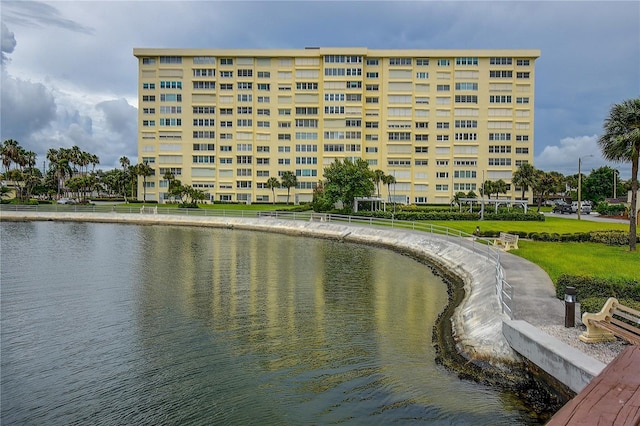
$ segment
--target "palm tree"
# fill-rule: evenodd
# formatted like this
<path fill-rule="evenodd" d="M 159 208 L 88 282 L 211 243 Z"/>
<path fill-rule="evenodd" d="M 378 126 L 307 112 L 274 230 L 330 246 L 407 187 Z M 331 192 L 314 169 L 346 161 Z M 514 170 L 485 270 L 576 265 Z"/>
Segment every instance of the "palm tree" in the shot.
<path fill-rule="evenodd" d="M 142 176 L 143 178 L 143 203 L 146 202 L 146 178 L 153 175 L 154 171 L 148 164 L 149 163 L 145 162 L 136 166 L 136 174 Z"/>
<path fill-rule="evenodd" d="M 287 204 L 289 204 L 290 189 L 291 187 L 295 187 L 297 184 L 297 178 L 295 174 L 293 172 L 289 171 L 284 171 L 281 177 L 281 183 L 283 187 L 287 188 Z"/>
<path fill-rule="evenodd" d="M 381 180 L 383 184 L 387 185 L 388 193 L 388 201 L 391 202 L 391 198 L 390 185 L 396 183 L 396 178 L 392 175 L 384 175 Z"/>
<path fill-rule="evenodd" d="M 507 184 L 504 180 L 500 179 L 492 183 L 492 189 L 495 194 L 496 194 L 496 198 L 499 198 L 499 194 L 504 193 L 506 196 L 508 188 Z"/>
<path fill-rule="evenodd" d="M 4 141 L 4 142 L 0 151 L 2 156 L 2 163 L 5 168 L 5 172 L 7 172 L 13 162 L 17 159 L 20 148 L 20 146 L 18 142 L 12 139 L 8 139 Z"/>
<path fill-rule="evenodd" d="M 636 251 L 637 202 L 639 157 L 640 153 L 640 98 L 634 98 L 612 106 L 608 117 L 604 120 L 604 134 L 597 140 L 605 159 L 616 162 L 631 162 L 632 167 L 631 174 L 631 207 L 629 211 L 630 228 L 629 237 L 630 251 Z"/>
<path fill-rule="evenodd" d="M 377 169 L 373 172 L 374 182 L 376 183 L 377 193 L 377 197 L 380 197 L 380 182 L 382 182 L 383 178 L 385 175 L 384 171 L 379 169 Z"/>
<path fill-rule="evenodd" d="M 487 180 L 483 183 L 483 184 L 481 188 L 481 194 L 483 198 L 487 195 L 490 200 L 491 198 L 491 194 L 496 191 L 494 191 L 494 182 Z"/>
<path fill-rule="evenodd" d="M 280 187 L 280 183 L 278 179 L 275 177 L 270 177 L 267 181 L 265 185 L 268 189 L 271 189 L 273 197 L 273 203 L 274 205 L 276 200 L 275 193 L 275 188 Z"/>
<path fill-rule="evenodd" d="M 522 187 L 522 194 L 521 199 L 524 200 L 525 198 L 525 193 L 528 189 L 534 185 L 535 181 L 535 168 L 531 164 L 527 163 L 522 163 L 519 167 L 514 173 L 512 177 L 512 183 L 516 186 Z"/>

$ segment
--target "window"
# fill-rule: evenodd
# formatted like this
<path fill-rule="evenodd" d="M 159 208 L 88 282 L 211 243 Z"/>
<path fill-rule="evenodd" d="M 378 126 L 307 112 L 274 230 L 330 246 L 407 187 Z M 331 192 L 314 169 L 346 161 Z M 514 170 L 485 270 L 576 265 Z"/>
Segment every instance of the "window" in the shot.
<path fill-rule="evenodd" d="M 237 76 L 240 77 L 252 77 L 253 75 L 253 70 L 251 69 L 238 69 L 237 72 Z"/>
<path fill-rule="evenodd" d="M 144 95 L 142 100 L 144 101 L 142 102 L 155 102 L 156 98 L 156 96 L 154 95 Z"/>
<path fill-rule="evenodd" d="M 478 58 L 476 57 L 460 57 L 456 58 L 456 65 L 461 66 L 477 66 L 478 64 Z"/>
<path fill-rule="evenodd" d="M 455 120 L 455 128 L 477 128 L 479 123 L 475 120 Z"/>
<path fill-rule="evenodd" d="M 242 156 L 236 156 L 236 163 L 239 164 L 252 164 L 252 156 L 244 156 L 240 155 Z"/>
<path fill-rule="evenodd" d="M 160 56 L 160 64 L 181 64 L 182 62 L 182 57 L 178 56 Z"/>
<path fill-rule="evenodd" d="M 318 83 L 316 82 L 298 82 L 300 83 L 296 83 L 296 86 L 297 90 L 318 90 Z"/>
<path fill-rule="evenodd" d="M 155 127 L 155 120 L 143 120 L 143 127 Z"/>
<path fill-rule="evenodd" d="M 369 104 L 375 104 L 379 103 L 379 98 L 377 97 L 366 97 L 365 100 L 366 103 Z"/>
<path fill-rule="evenodd" d="M 492 103 L 511 103 L 512 99 L 511 95 L 490 95 L 489 98 L 489 102 Z"/>
<path fill-rule="evenodd" d="M 220 71 L 220 77 L 223 78 L 233 78 L 233 71 Z"/>
<path fill-rule="evenodd" d="M 415 146 L 415 152 L 418 153 L 428 153 L 428 147 L 417 146 L 416 148 Z"/>
<path fill-rule="evenodd" d="M 253 111 L 252 107 L 237 107 L 237 113 L 240 114 L 252 114 L 253 112 Z"/>
<path fill-rule="evenodd" d="M 215 119 L 193 119 L 193 126 L 196 127 L 200 127 L 205 126 L 203 127 L 211 126 L 215 126 Z"/>
<path fill-rule="evenodd" d="M 155 88 L 155 83 L 143 83 L 143 89 L 148 90 L 156 89 Z"/>
<path fill-rule="evenodd" d="M 344 106 L 325 106 L 324 113 L 327 114 L 344 114 L 345 108 Z"/>
<path fill-rule="evenodd" d="M 291 115 L 291 109 L 278 109 L 278 114 L 281 116 L 287 116 Z"/>
<path fill-rule="evenodd" d="M 278 164 L 281 165 L 290 165 L 290 159 L 284 159 L 280 158 L 279 160 L 278 158 Z"/>
<path fill-rule="evenodd" d="M 161 94 L 160 97 L 160 101 L 163 102 L 181 102 L 182 100 L 182 95 L 180 94 Z"/>
<path fill-rule="evenodd" d="M 490 78 L 512 78 L 513 76 L 513 72 L 512 71 L 502 70 L 490 70 Z"/>
<path fill-rule="evenodd" d="M 391 142 L 393 140 L 404 141 L 410 141 L 411 139 L 411 133 L 409 132 L 388 132 L 388 138 Z"/>
<path fill-rule="evenodd" d="M 297 107 L 296 110 L 296 115 L 318 115 L 318 108 L 316 107 Z"/>
<path fill-rule="evenodd" d="M 196 77 L 215 77 L 216 75 L 216 70 L 212 68 L 195 68 L 193 71 L 193 76 Z"/>
<path fill-rule="evenodd" d="M 416 128 L 428 128 L 428 122 L 416 122 L 415 125 Z"/>
<path fill-rule="evenodd" d="M 296 128 L 305 128 L 303 127 L 317 128 L 318 126 L 318 120 L 316 119 L 297 119 L 296 118 L 295 123 Z"/>
<path fill-rule="evenodd" d="M 278 140 L 291 140 L 291 135 L 289 134 L 278 134 Z"/>
<path fill-rule="evenodd" d="M 366 87 L 366 91 L 379 91 L 379 85 L 377 84 L 367 84 Z"/>
<path fill-rule="evenodd" d="M 268 71 L 258 71 L 257 73 L 257 77 L 260 78 L 270 78 L 270 72 Z"/>
<path fill-rule="evenodd" d="M 389 58 L 389 65 L 411 65 L 412 63 L 412 58 Z"/>
<path fill-rule="evenodd" d="M 181 126 L 181 119 L 177 118 L 160 118 L 160 126 Z"/>
<path fill-rule="evenodd" d="M 240 90 L 252 90 L 253 88 L 253 83 L 249 82 L 238 82 L 237 85 L 237 89 Z"/>
<path fill-rule="evenodd" d="M 511 139 L 511 133 L 489 133 L 489 140 L 492 141 L 510 141 Z"/>
<path fill-rule="evenodd" d="M 240 127 L 252 127 L 253 125 L 252 119 L 238 119 L 237 122 L 237 126 Z"/>
<path fill-rule="evenodd" d="M 347 81 L 346 88 L 349 89 L 357 89 L 362 87 L 362 82 L 360 81 Z"/>
<path fill-rule="evenodd" d="M 221 83 L 219 88 L 221 89 L 219 90 L 233 90 L 233 84 L 231 83 Z"/>
<path fill-rule="evenodd" d="M 270 84 L 268 83 L 258 83 L 257 85 L 257 89 L 260 91 L 269 91 L 270 89 Z"/>
<path fill-rule="evenodd" d="M 346 97 L 346 101 L 349 102 L 361 102 L 362 98 L 362 95 L 360 94 L 347 94 Z"/>
<path fill-rule="evenodd" d="M 444 192 L 449 190 L 448 184 L 436 184 L 436 191 L 440 192 Z"/>
<path fill-rule="evenodd" d="M 367 72 L 366 75 L 367 78 L 379 78 L 379 73 L 377 72 Z"/>
<path fill-rule="evenodd" d="M 346 119 L 345 124 L 346 127 L 361 127 L 361 119 Z"/>
<path fill-rule="evenodd" d="M 268 96 L 258 96 L 257 98 L 257 102 L 260 103 L 270 103 L 270 97 Z"/>
<path fill-rule="evenodd" d="M 450 91 L 450 85 L 446 84 L 448 85 L 437 85 L 437 91 L 440 92 L 446 92 Z"/>
<path fill-rule="evenodd" d="M 529 102 L 529 97 L 517 97 L 516 99 L 516 103 L 519 104 L 528 104 Z"/>
<path fill-rule="evenodd" d="M 450 59 L 438 59 L 437 62 L 437 66 L 450 66 Z"/>
<path fill-rule="evenodd" d="M 155 108 L 143 108 L 143 114 L 155 114 L 156 110 Z"/>
<path fill-rule="evenodd" d="M 516 74 L 516 78 L 521 79 L 529 79 L 530 77 L 530 72 L 517 72 Z"/>
<path fill-rule="evenodd" d="M 436 138 L 437 141 L 448 141 L 449 139 L 449 135 L 437 135 Z"/>
<path fill-rule="evenodd" d="M 215 64 L 216 62 L 215 57 L 211 56 L 196 56 L 194 57 L 193 58 L 193 63 L 197 65 L 210 64 Z"/>
<path fill-rule="evenodd" d="M 523 142 L 525 142 L 529 140 L 529 136 L 527 135 L 516 135 L 516 141 Z"/>
<path fill-rule="evenodd" d="M 213 131 L 193 131 L 193 139 L 214 139 L 215 137 L 215 132 Z M 194 144 L 194 151 L 197 144 Z M 202 145 L 202 144 L 198 144 L 200 145 Z"/>
<path fill-rule="evenodd" d="M 491 166 L 511 166 L 511 158 L 489 158 L 488 161 L 488 165 Z"/>
<path fill-rule="evenodd" d="M 460 83 L 456 83 L 455 85 L 455 89 L 458 90 L 468 90 L 477 91 L 478 89 L 478 83 L 462 82 Z"/>
<path fill-rule="evenodd" d="M 490 153 L 511 153 L 511 146 L 505 145 L 490 145 L 488 151 Z"/>
<path fill-rule="evenodd" d="M 143 65 L 152 65 L 156 63 L 156 62 L 155 58 L 142 58 L 142 61 Z"/>
<path fill-rule="evenodd" d="M 268 109 L 257 109 L 257 115 L 266 116 L 270 116 L 270 110 Z"/>
<path fill-rule="evenodd" d="M 324 152 L 344 152 L 344 145 L 342 144 L 324 144 Z"/>
<path fill-rule="evenodd" d="M 215 112 L 215 106 L 203 106 L 195 107 L 194 105 L 193 110 L 193 114 L 214 114 Z"/>
<path fill-rule="evenodd" d="M 297 144 L 295 147 L 295 151 L 298 152 L 317 152 L 317 145 L 313 144 Z"/>
<path fill-rule="evenodd" d="M 215 89 L 215 82 L 213 81 L 193 81 L 193 89 Z"/>
<path fill-rule="evenodd" d="M 466 170 L 458 170 L 454 171 L 454 178 L 464 179 L 466 178 L 468 179 L 477 177 L 477 173 L 476 171 Z"/>
<path fill-rule="evenodd" d="M 449 129 L 450 127 L 450 123 L 448 122 L 437 122 L 436 127 L 438 129 Z"/>
<path fill-rule="evenodd" d="M 511 65 L 512 63 L 512 58 L 510 57 L 491 57 L 490 60 L 490 65 Z"/>
<path fill-rule="evenodd" d="M 215 161 L 215 156 L 195 155 L 197 156 L 192 156 L 193 162 L 194 164 L 205 163 L 214 163 Z"/>
<path fill-rule="evenodd" d="M 530 64 L 530 60 L 528 59 L 517 59 L 516 64 L 518 66 L 529 66 Z"/>
<path fill-rule="evenodd" d="M 238 94 L 237 97 L 237 101 L 240 102 L 252 102 L 252 95 L 250 94 Z"/>
<path fill-rule="evenodd" d="M 477 139 L 477 133 L 455 133 L 454 137 L 456 141 L 476 141 Z"/>
<path fill-rule="evenodd" d="M 366 60 L 366 65 L 371 66 L 377 66 L 379 65 L 379 61 L 380 60 L 371 58 Z"/>
<path fill-rule="evenodd" d="M 324 96 L 324 100 L 330 102 L 340 102 L 345 100 L 345 94 L 343 93 L 325 93 Z"/>
<path fill-rule="evenodd" d="M 226 127 L 230 128 L 234 126 L 233 125 L 232 121 L 222 121 L 218 124 L 220 124 L 220 127 Z"/>
<path fill-rule="evenodd" d="M 417 58 L 416 61 L 416 66 L 428 66 L 429 64 L 429 59 L 427 58 Z"/>
<path fill-rule="evenodd" d="M 529 148 L 527 147 L 516 147 L 515 152 L 517 154 L 529 154 Z"/>
<path fill-rule="evenodd" d="M 477 104 L 478 103 L 478 99 L 477 95 L 456 95 L 455 98 L 455 102 L 458 103 L 473 103 Z"/>

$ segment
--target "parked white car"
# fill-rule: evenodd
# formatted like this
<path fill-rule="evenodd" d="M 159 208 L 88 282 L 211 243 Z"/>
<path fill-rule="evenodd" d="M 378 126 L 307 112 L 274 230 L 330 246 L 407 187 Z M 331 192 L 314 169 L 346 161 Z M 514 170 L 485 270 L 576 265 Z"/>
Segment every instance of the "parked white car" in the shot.
<path fill-rule="evenodd" d="M 61 198 L 56 202 L 59 204 L 75 204 L 75 201 L 71 199 L 65 198 Z"/>
<path fill-rule="evenodd" d="M 590 214 L 592 210 L 591 205 L 589 201 L 581 201 L 581 213 L 584 214 Z M 573 201 L 571 207 L 571 209 L 573 213 L 577 213 L 578 207 L 578 203 L 577 201 Z"/>

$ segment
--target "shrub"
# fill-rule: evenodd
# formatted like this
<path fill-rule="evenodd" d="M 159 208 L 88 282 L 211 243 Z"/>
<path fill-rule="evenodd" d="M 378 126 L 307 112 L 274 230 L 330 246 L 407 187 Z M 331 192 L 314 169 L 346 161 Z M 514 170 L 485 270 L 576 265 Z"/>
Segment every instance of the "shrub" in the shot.
<path fill-rule="evenodd" d="M 506 212 L 493 213 L 489 213 L 485 212 L 484 218 L 487 220 L 506 221 L 545 221 L 545 216 L 541 214 L 535 212 L 531 212 L 526 213 L 515 211 L 504 211 Z"/>
<path fill-rule="evenodd" d="M 626 212 L 626 208 L 624 204 L 611 204 L 604 202 L 597 204 L 596 211 L 600 214 L 606 216 L 622 216 Z"/>
<path fill-rule="evenodd" d="M 610 280 L 596 277 L 578 276 L 564 274 L 559 276 L 556 285 L 556 294 L 559 299 L 564 299 L 564 295 L 567 287 L 574 287 L 579 301 L 594 297 L 601 297 L 605 299 L 609 297 L 614 297 L 622 299 L 634 300 L 640 302 L 640 283 L 636 280 Z"/>
<path fill-rule="evenodd" d="M 590 297 L 580 301 L 580 309 L 583 314 L 586 312 L 595 313 L 599 312 L 607 301 L 608 297 Z M 640 310 L 640 301 L 629 299 L 620 299 L 619 297 L 618 301 L 622 304 L 637 310 Z"/>
<path fill-rule="evenodd" d="M 619 230 L 605 230 L 603 231 L 592 231 L 590 234 L 590 241 L 598 243 L 602 243 L 610 245 L 629 245 L 629 233 L 625 231 Z"/>

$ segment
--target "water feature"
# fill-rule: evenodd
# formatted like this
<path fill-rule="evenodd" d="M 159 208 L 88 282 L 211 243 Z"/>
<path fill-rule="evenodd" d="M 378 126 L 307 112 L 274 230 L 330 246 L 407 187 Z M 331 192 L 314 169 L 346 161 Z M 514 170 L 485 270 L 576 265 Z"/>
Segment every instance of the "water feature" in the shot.
<path fill-rule="evenodd" d="M 431 336 L 433 323 L 447 301 L 446 285 L 427 266 L 388 250 L 324 240 L 232 230 L 80 223 L 2 222 L 1 230 L 1 424 L 377 424 L 420 422 L 432 424 L 535 424 L 516 399 L 483 385 L 461 380 L 435 363 Z"/>

